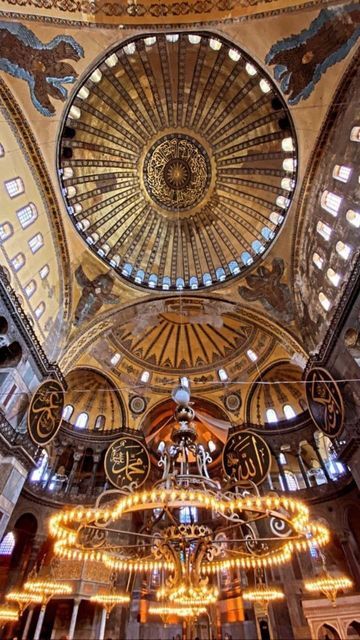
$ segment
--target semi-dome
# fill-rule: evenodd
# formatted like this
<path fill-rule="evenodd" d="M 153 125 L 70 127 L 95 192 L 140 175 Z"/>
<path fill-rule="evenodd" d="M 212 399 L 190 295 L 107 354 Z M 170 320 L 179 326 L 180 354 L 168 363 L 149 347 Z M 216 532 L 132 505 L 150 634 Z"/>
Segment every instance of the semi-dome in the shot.
<path fill-rule="evenodd" d="M 274 240 L 283 222 L 291 202 L 296 180 L 296 140 L 289 112 L 274 84 L 261 68 L 244 52 L 219 36 L 208 33 L 183 32 L 140 36 L 133 40 L 124 42 L 106 56 L 78 85 L 63 122 L 59 146 L 59 173 L 68 211 L 77 229 L 89 245 L 113 270 L 133 284 L 159 290 L 201 289 L 237 276 L 257 261 Z"/>

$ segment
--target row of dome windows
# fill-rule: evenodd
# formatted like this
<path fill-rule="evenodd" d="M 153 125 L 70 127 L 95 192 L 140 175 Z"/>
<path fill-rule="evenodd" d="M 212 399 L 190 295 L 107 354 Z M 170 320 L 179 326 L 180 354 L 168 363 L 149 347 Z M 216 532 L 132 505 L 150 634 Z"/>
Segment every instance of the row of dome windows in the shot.
<path fill-rule="evenodd" d="M 38 217 L 38 210 L 34 203 L 30 202 L 17 210 L 16 214 L 22 228 L 25 229 L 35 222 Z M 5 188 L 10 199 L 25 193 L 24 181 L 19 177 L 4 181 Z M 44 245 L 43 236 L 39 231 L 27 241 L 32 254 L 37 253 Z M 0 245 L 7 240 L 14 234 L 14 229 L 12 224 L 6 221 L 0 225 Z M 15 272 L 19 271 L 24 267 L 26 260 L 24 253 L 18 252 L 10 261 Z M 24 292 L 29 300 L 38 288 L 35 279 L 31 279 L 24 288 Z M 39 320 L 44 313 L 46 308 L 45 303 L 41 301 L 34 310 L 35 317 Z M 40 280 L 45 280 L 49 274 L 49 267 L 46 263 L 39 271 Z M 3 145 L 0 145 L 0 158 L 5 156 L 5 152 Z"/>
<path fill-rule="evenodd" d="M 87 412 L 81 412 L 77 417 L 74 423 L 75 428 L 83 429 L 87 428 L 89 423 L 89 416 Z M 94 423 L 94 430 L 102 430 L 105 428 L 106 420 L 105 415 L 98 415 Z M 74 410 L 74 405 L 69 404 L 64 407 L 62 414 L 62 418 L 66 421 L 69 421 L 73 414 Z"/>
<path fill-rule="evenodd" d="M 326 189 L 321 196 L 320 202 L 321 208 L 330 214 L 333 218 L 337 218 L 343 203 L 343 196 Z M 352 175 L 353 171 L 352 167 L 344 165 L 336 164 L 333 169 L 332 175 L 334 179 L 344 184 L 348 183 Z M 353 251 L 353 247 L 339 239 L 335 245 L 335 250 L 342 260 L 347 261 Z M 333 229 L 329 224 L 319 220 L 316 227 L 317 233 L 328 243 L 332 237 Z M 346 212 L 345 217 L 346 221 L 355 229 L 360 229 L 360 212 L 349 208 Z M 332 267 L 327 267 L 326 274 L 327 279 L 334 287 L 338 287 L 343 275 L 335 271 Z M 332 305 L 331 301 L 322 290 L 318 295 L 319 302 L 325 311 L 329 311 Z M 319 270 L 323 270 L 325 263 L 325 258 L 316 251 L 312 255 L 313 262 Z M 351 131 L 350 138 L 351 142 L 360 142 L 360 127 L 353 127 Z"/>

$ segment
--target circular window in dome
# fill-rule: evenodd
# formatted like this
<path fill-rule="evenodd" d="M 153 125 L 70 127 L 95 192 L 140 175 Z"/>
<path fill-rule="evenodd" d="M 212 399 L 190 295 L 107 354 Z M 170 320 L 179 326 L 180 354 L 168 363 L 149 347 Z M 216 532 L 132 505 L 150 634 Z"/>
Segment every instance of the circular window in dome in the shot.
<path fill-rule="evenodd" d="M 116 46 L 78 85 L 67 109 L 60 133 L 58 160 L 60 181 L 68 212 L 77 230 L 95 253 L 99 256 L 118 274 L 134 285 L 159 290 L 195 290 L 213 286 L 242 274 L 258 261 L 274 241 L 285 220 L 296 185 L 296 138 L 290 114 L 280 94 L 268 75 L 246 53 L 220 37 L 207 33 L 181 32 L 176 38 L 171 34 L 144 35 Z"/>

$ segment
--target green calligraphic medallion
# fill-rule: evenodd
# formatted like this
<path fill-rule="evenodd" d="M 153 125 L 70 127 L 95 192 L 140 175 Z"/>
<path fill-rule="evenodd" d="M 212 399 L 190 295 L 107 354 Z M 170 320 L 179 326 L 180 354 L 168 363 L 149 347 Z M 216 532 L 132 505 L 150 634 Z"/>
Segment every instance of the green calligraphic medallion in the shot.
<path fill-rule="evenodd" d="M 31 401 L 28 413 L 27 422 L 28 431 L 31 438 L 35 444 L 42 447 L 48 444 L 55 436 L 60 428 L 64 403 L 64 389 L 58 381 L 49 379 L 43 382 L 38 388 L 34 394 Z"/>
<path fill-rule="evenodd" d="M 138 439 L 128 436 L 123 436 L 112 443 L 109 447 L 106 453 L 104 463 L 105 472 L 108 479 L 117 489 L 133 491 L 143 485 L 149 475 L 150 469 L 150 459 L 145 445 Z"/>
<path fill-rule="evenodd" d="M 270 471 L 271 459 L 271 454 L 268 446 L 264 440 L 259 435 L 247 430 L 243 430 L 232 434 L 226 443 L 223 452 L 223 457 L 222 461 L 224 470 L 227 476 L 235 481 L 250 485 L 253 483 L 257 485 L 262 483 Z"/>
<path fill-rule="evenodd" d="M 330 438 L 336 437 L 343 431 L 345 413 L 342 395 L 338 385 L 328 371 L 321 367 L 313 367 L 308 373 L 306 377 L 306 396 L 310 414 L 318 429 Z"/>

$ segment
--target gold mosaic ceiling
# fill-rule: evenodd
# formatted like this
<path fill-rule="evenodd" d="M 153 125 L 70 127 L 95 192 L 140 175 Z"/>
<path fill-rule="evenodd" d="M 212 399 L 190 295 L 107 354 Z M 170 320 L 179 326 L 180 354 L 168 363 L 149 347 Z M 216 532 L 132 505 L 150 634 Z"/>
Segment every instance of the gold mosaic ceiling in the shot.
<path fill-rule="evenodd" d="M 63 191 L 68 210 L 77 229 L 93 250 L 116 272 L 134 284 L 160 290 L 177 289 L 200 289 L 234 277 L 255 262 L 274 240 L 286 215 L 295 185 L 296 163 L 295 137 L 289 113 L 271 81 L 247 55 L 218 37 L 203 33 L 174 33 L 140 37 L 122 44 L 86 76 L 76 90 L 63 124 L 59 153 L 59 165 Z"/>

